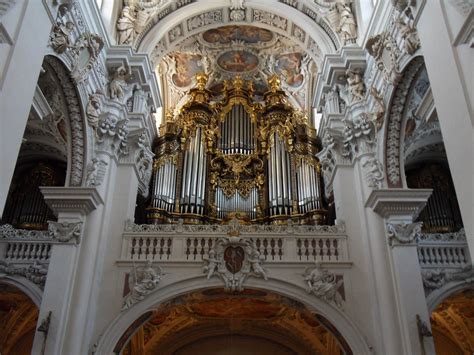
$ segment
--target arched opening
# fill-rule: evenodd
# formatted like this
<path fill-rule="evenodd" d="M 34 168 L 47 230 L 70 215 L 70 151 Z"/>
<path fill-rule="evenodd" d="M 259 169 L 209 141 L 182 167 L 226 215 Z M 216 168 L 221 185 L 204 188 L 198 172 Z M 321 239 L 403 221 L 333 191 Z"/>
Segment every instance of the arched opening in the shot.
<path fill-rule="evenodd" d="M 222 353 L 234 354 L 351 354 L 352 351 L 337 329 L 323 316 L 310 310 L 300 302 L 267 291 L 248 289 L 240 293 L 230 293 L 220 289 L 208 289 L 201 291 L 189 293 L 170 300 L 147 312 L 129 326 L 114 348 L 115 354 L 186 354 L 193 353 L 218 354 Z"/>
<path fill-rule="evenodd" d="M 1 222 L 3 224 L 11 224 L 16 228 L 46 230 L 48 220 L 55 220 L 55 216 L 46 204 L 40 190 L 40 186 L 51 186 L 80 185 L 82 180 L 84 147 L 83 124 L 78 95 L 67 70 L 57 58 L 47 56 L 44 60 L 36 88 L 33 102 L 25 130 L 13 177 Z"/>
<path fill-rule="evenodd" d="M 26 355 L 31 353 L 31 351 L 35 334 L 39 311 L 35 304 L 28 296 L 15 286 L 6 283 L 0 282 L 0 353 L 3 355 Z"/>
<path fill-rule="evenodd" d="M 432 331 L 437 355 L 465 355 L 474 353 L 474 289 L 470 288 L 456 293 L 443 300 L 434 310 L 431 315 L 431 321 Z"/>
<path fill-rule="evenodd" d="M 387 125 L 386 151 L 387 176 L 390 187 L 400 187 L 434 189 L 425 208 L 420 214 L 417 221 L 423 222 L 423 232 L 428 233 L 443 233 L 459 231 L 463 226 L 455 191 L 449 168 L 441 130 L 426 68 L 422 57 L 416 57 L 407 66 L 403 72 L 403 76 L 395 91 L 389 118 Z"/>

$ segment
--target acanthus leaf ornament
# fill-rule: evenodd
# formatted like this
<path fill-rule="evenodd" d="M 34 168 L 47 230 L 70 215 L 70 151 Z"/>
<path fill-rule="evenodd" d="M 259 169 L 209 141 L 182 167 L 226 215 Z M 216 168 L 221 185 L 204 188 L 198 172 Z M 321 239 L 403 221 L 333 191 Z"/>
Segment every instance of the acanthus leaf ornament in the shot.
<path fill-rule="evenodd" d="M 104 179 L 107 168 L 108 163 L 101 159 L 95 157 L 88 165 L 87 170 L 87 175 L 86 182 L 87 186 L 94 187 L 100 186 Z"/>
<path fill-rule="evenodd" d="M 417 222 L 413 223 L 386 223 L 388 237 L 388 241 L 390 246 L 394 246 L 393 242 L 395 241 L 401 244 L 410 244 L 414 243 L 417 238 L 421 235 L 422 222 Z"/>
<path fill-rule="evenodd" d="M 229 231 L 229 237 L 221 237 L 217 239 L 214 245 L 209 252 L 209 256 L 203 260 L 207 263 L 203 268 L 203 272 L 207 274 L 208 279 L 215 275 L 219 277 L 224 281 L 226 290 L 234 292 L 243 290 L 243 284 L 249 276 L 259 277 L 267 280 L 267 275 L 262 265 L 264 259 L 253 241 L 239 236 L 239 230 L 234 228 Z"/>
<path fill-rule="evenodd" d="M 60 222 L 48 221 L 48 231 L 52 239 L 52 240 L 63 243 L 67 243 L 72 242 L 79 245 L 81 236 L 83 222 Z"/>
<path fill-rule="evenodd" d="M 151 260 L 148 260 L 145 266 L 133 266 L 132 273 L 129 274 L 129 282 L 130 292 L 126 296 L 121 310 L 124 311 L 143 299 L 149 294 L 156 290 L 161 280 L 163 274 L 161 268 L 158 266 L 154 268 Z"/>
<path fill-rule="evenodd" d="M 338 307 L 342 307 L 343 300 L 339 290 L 343 285 L 343 279 L 338 279 L 334 273 L 329 272 L 329 270 L 324 268 L 318 263 L 315 268 L 310 271 L 307 269 L 304 275 L 304 280 L 307 285 L 307 292 L 329 303 L 335 304 Z"/>
<path fill-rule="evenodd" d="M 375 157 L 365 158 L 362 164 L 362 166 L 365 170 L 366 173 L 365 176 L 368 186 L 372 188 L 381 188 L 383 183 L 384 178 L 383 167 L 382 163 Z"/>

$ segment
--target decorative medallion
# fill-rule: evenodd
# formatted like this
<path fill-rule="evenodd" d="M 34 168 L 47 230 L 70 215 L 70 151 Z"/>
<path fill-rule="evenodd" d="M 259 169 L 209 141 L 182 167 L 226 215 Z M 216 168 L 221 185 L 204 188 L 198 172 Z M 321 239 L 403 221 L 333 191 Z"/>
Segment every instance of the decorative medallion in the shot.
<path fill-rule="evenodd" d="M 217 61 L 218 64 L 223 70 L 231 72 L 247 72 L 252 70 L 256 68 L 258 64 L 258 58 L 251 53 L 244 51 L 236 50 L 226 52 L 219 57 Z"/>

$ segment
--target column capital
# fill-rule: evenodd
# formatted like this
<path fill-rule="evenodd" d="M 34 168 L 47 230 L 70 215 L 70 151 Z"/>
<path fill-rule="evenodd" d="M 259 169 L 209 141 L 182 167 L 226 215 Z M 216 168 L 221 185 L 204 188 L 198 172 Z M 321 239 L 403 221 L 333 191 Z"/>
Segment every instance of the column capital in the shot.
<path fill-rule="evenodd" d="M 432 189 L 378 189 L 372 191 L 367 200 L 364 206 L 371 208 L 382 217 L 393 222 L 410 222 L 416 218 L 425 206 L 432 192 Z"/>
<path fill-rule="evenodd" d="M 104 203 L 96 188 L 86 187 L 40 187 L 42 193 L 48 206 L 51 208 L 56 215 L 63 212 L 68 213 L 76 213 L 84 216 L 95 210 L 100 205 Z"/>

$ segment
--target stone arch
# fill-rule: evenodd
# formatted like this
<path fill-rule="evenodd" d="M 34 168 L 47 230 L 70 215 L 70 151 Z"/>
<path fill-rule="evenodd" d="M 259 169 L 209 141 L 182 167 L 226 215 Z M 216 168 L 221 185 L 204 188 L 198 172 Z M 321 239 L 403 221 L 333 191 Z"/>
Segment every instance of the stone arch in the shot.
<path fill-rule="evenodd" d="M 0 338 L 0 348 L 3 354 L 7 355 L 12 354 L 26 354 L 31 352 L 37 325 L 39 311 L 39 307 L 37 300 L 33 300 L 31 296 L 31 288 L 25 288 L 24 283 L 14 278 L 2 278 L 0 281 L 0 302 L 2 305 L 2 311 L 0 315 L 0 334 L 3 334 Z"/>
<path fill-rule="evenodd" d="M 393 91 L 392 97 L 389 106 L 389 111 L 385 131 L 384 157 L 386 177 L 388 183 L 388 187 L 393 188 L 407 187 L 404 176 L 404 170 L 402 152 L 402 144 L 404 137 L 402 130 L 404 124 L 403 120 L 408 96 L 411 87 L 419 72 L 424 66 L 424 61 L 422 56 L 417 56 L 404 67 L 402 78 Z"/>
<path fill-rule="evenodd" d="M 97 353 L 112 353 L 117 343 L 133 323 L 138 326 L 145 322 L 146 314 L 160 304 L 189 293 L 202 290 L 216 288 L 222 288 L 222 284 L 220 280 L 214 279 L 204 281 L 204 277 L 196 277 L 167 285 L 159 289 L 142 301 L 118 315 L 108 327 L 100 338 L 97 344 Z M 354 354 L 366 354 L 370 353 L 370 349 L 364 337 L 348 316 L 336 307 L 325 302 L 309 294 L 302 288 L 281 280 L 271 279 L 265 281 L 253 278 L 248 280 L 245 285 L 247 289 L 254 289 L 274 293 L 288 298 L 304 305 L 310 310 L 315 311 L 327 320 L 333 328 L 332 331 L 337 331 L 347 343 Z"/>
<path fill-rule="evenodd" d="M 221 2 L 211 2 L 207 3 L 195 2 L 182 7 L 162 18 L 157 18 L 148 24 L 135 43 L 135 48 L 140 51 L 149 53 L 158 52 L 160 56 L 168 52 L 184 39 L 208 29 L 226 25 L 250 25 L 265 28 L 288 37 L 301 46 L 319 65 L 324 55 L 333 53 L 341 46 L 338 37 L 326 21 L 320 16 L 313 12 L 313 18 L 290 6 L 280 2 L 271 3 L 254 0 L 250 0 L 244 4 L 250 17 L 253 10 L 262 11 L 268 14 L 269 20 L 261 21 L 233 22 L 225 20 L 228 16 L 228 7 L 222 6 Z M 221 20 L 209 23 L 205 23 L 201 26 L 188 31 L 187 21 L 210 12 L 222 10 Z M 169 32 L 175 30 L 181 34 L 176 40 L 170 41 Z M 274 24 L 279 18 L 283 19 L 285 23 Z"/>
<path fill-rule="evenodd" d="M 86 141 L 87 133 L 82 105 L 80 96 L 67 68 L 63 62 L 58 58 L 52 55 L 48 55 L 44 58 L 44 62 L 52 69 L 59 80 L 67 106 L 69 120 L 70 134 L 70 139 L 68 143 L 68 151 L 66 185 L 71 186 L 82 186 L 85 171 L 86 151 L 87 144 Z"/>
<path fill-rule="evenodd" d="M 438 289 L 435 290 L 430 293 L 427 298 L 427 304 L 430 315 L 434 311 L 437 306 L 447 299 L 453 295 L 462 291 L 474 288 L 474 280 L 470 280 L 469 280 L 451 282 L 444 285 Z"/>
<path fill-rule="evenodd" d="M 3 283 L 11 285 L 17 288 L 27 295 L 38 308 L 41 306 L 41 302 L 43 294 L 42 290 L 38 286 L 32 282 L 23 277 L 11 276 L 7 276 L 0 278 L 0 283 Z"/>

